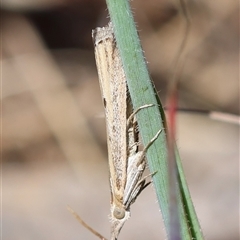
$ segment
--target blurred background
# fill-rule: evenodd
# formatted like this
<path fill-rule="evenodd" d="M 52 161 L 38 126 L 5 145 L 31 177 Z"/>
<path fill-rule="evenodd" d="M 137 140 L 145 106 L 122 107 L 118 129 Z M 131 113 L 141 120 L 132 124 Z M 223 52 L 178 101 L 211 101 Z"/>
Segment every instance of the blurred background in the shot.
<path fill-rule="evenodd" d="M 83 219 L 102 234 L 109 238 L 110 225 L 108 221 L 110 195 L 109 190 L 105 122 L 91 38 L 92 29 L 107 24 L 108 18 L 105 2 L 98 0 L 2 0 L 1 9 L 1 33 L 2 125 L 2 236 L 4 240 L 79 239 L 95 239 L 97 238 L 80 225 L 67 209 L 67 205 L 71 206 Z M 225 118 L 225 114 L 239 115 L 239 15 L 238 2 L 233 0 L 226 1 L 188 0 L 187 6 L 191 16 L 191 30 L 185 52 L 184 65 L 180 79 L 179 96 L 180 107 L 186 109 L 195 109 L 221 112 L 220 117 L 215 117 L 203 112 L 178 112 L 177 142 L 194 204 L 206 239 L 213 240 L 234 240 L 239 238 L 239 119 Z M 182 41 L 186 22 L 180 13 L 178 1 L 156 0 L 133 0 L 131 3 L 151 76 L 159 93 L 161 101 L 165 105 L 168 83 L 173 70 L 173 63 Z M 123 228 L 119 239 L 167 239 L 153 186 L 144 191 L 132 207 L 132 216 Z"/>

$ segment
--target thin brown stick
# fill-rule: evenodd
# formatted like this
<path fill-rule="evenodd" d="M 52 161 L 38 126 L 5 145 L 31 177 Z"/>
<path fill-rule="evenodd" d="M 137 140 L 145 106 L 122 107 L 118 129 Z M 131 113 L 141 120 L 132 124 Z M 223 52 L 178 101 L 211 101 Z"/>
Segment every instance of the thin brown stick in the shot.
<path fill-rule="evenodd" d="M 81 219 L 79 215 L 69 206 L 67 206 L 68 212 L 69 210 L 78 221 L 82 225 L 86 228 L 96 236 L 100 238 L 102 240 L 107 240 L 106 238 L 102 236 L 102 235 L 92 228 L 85 222 Z"/>
<path fill-rule="evenodd" d="M 181 44 L 175 58 L 175 60 L 173 64 L 173 73 L 171 77 L 170 86 L 170 93 L 172 89 L 177 88 L 177 87 L 179 80 L 179 76 L 181 75 L 181 71 L 183 70 L 184 61 L 185 55 L 184 57 L 184 52 L 186 48 L 187 44 L 189 38 L 188 37 L 190 33 L 191 22 L 190 19 L 190 15 L 188 11 L 187 4 L 185 1 L 186 0 L 179 0 L 180 6 L 180 8 L 179 8 L 182 14 L 185 21 L 185 31 L 183 35 L 183 40 L 182 38 Z"/>
<path fill-rule="evenodd" d="M 167 102 L 169 103 L 167 105 L 169 109 L 168 116 L 168 126 L 167 137 L 168 153 L 169 181 L 169 240 L 178 240 L 182 239 L 181 234 L 181 223 L 179 213 L 179 201 L 178 203 L 179 186 L 176 184 L 178 179 L 178 171 L 175 152 L 175 146 L 176 124 L 176 113 L 178 105 L 177 103 L 178 99 L 177 92 L 178 94 L 178 85 L 181 73 L 183 69 L 184 63 L 184 54 L 187 44 L 188 38 L 190 31 L 190 20 L 187 7 L 185 0 L 180 0 L 180 8 L 183 16 L 186 21 L 186 25 L 184 35 L 179 49 L 176 56 L 173 66 L 173 72 L 170 81 L 168 98 Z"/>

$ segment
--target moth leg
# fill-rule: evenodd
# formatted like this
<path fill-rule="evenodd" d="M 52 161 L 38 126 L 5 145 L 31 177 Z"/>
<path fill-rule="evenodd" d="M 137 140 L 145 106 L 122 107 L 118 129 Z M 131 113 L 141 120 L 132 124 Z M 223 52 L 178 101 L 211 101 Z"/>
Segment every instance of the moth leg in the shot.
<path fill-rule="evenodd" d="M 139 132 L 138 129 L 138 124 L 136 118 L 136 114 L 142 109 L 154 106 L 154 104 L 147 104 L 140 107 L 136 110 L 128 117 L 127 122 L 128 140 L 128 146 L 129 156 L 136 154 L 138 151 L 139 144 L 138 139 Z M 145 154 L 150 145 L 156 140 L 154 139 L 152 139 L 144 150 Z"/>
<path fill-rule="evenodd" d="M 142 149 L 143 155 L 145 155 L 148 149 L 154 142 L 159 136 L 162 131 L 162 129 L 160 129 L 156 134 L 150 141 L 147 145 L 148 146 L 145 146 L 143 150 Z"/>
<path fill-rule="evenodd" d="M 128 118 L 127 122 L 127 126 L 128 128 L 131 122 L 134 118 L 137 113 L 141 110 L 145 108 L 151 107 L 155 105 L 153 104 L 148 104 L 144 105 L 135 110 Z"/>
<path fill-rule="evenodd" d="M 130 156 L 128 160 L 129 164 L 127 168 L 127 178 L 125 190 L 124 195 L 124 205 L 128 207 L 129 208 L 132 203 L 136 200 L 137 196 L 141 193 L 143 189 L 147 187 L 151 182 L 146 183 L 146 178 L 150 176 L 153 176 L 155 173 L 149 175 L 143 178 L 142 179 L 142 175 L 145 169 L 146 163 L 145 156 L 148 149 L 151 145 L 158 137 L 160 134 L 162 130 L 159 130 L 157 133 L 151 140 L 143 150 L 143 151 L 138 152 Z"/>
<path fill-rule="evenodd" d="M 142 153 L 141 154 L 138 161 L 137 160 L 138 164 L 137 166 L 143 163 L 141 162 L 144 160 L 146 153 L 149 148 L 159 136 L 162 131 L 162 129 L 160 129 L 156 134 L 144 148 L 141 152 L 138 153 Z"/>
<path fill-rule="evenodd" d="M 153 176 L 156 172 L 152 174 L 150 174 L 141 179 L 137 184 L 133 190 L 133 191 L 128 201 L 127 206 L 128 207 L 130 207 L 131 204 L 133 204 L 139 195 L 146 187 L 152 183 L 152 180 L 151 180 L 147 182 L 146 183 L 146 179 L 150 176 Z"/>

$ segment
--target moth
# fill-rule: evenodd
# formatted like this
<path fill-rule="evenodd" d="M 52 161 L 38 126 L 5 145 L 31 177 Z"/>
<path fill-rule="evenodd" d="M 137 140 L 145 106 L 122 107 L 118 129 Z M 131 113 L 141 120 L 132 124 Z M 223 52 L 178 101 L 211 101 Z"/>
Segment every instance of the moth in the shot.
<path fill-rule="evenodd" d="M 95 56 L 103 102 L 105 110 L 107 137 L 108 153 L 108 157 L 110 173 L 111 206 L 110 210 L 111 232 L 111 240 L 116 240 L 124 224 L 130 218 L 130 207 L 142 191 L 150 182 L 146 182 L 146 177 L 142 176 L 146 166 L 146 162 L 145 155 L 147 150 L 161 132 L 161 129 L 156 135 L 142 151 L 139 150 L 138 127 L 136 117 L 137 112 L 145 108 L 153 106 L 152 104 L 145 105 L 134 111 L 132 105 L 128 90 L 126 77 L 124 71 L 123 66 L 113 31 L 112 23 L 110 22 L 106 27 L 100 28 L 96 28 L 92 33 L 95 49 Z"/>

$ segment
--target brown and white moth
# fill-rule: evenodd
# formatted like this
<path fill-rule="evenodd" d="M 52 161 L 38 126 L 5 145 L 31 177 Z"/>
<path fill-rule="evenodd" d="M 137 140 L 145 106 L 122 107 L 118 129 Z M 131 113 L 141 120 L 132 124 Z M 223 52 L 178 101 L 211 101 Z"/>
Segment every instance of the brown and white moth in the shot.
<path fill-rule="evenodd" d="M 146 165 L 145 153 L 151 144 L 152 144 L 161 132 L 161 129 L 147 146 L 141 152 L 138 148 L 138 131 L 137 122 L 135 116 L 137 112 L 141 109 L 152 106 L 153 104 L 145 105 L 133 112 L 132 104 L 129 96 L 126 78 L 114 35 L 111 21 L 106 27 L 94 29 L 92 35 L 95 47 L 95 55 L 100 85 L 105 111 L 108 148 L 108 157 L 110 173 L 111 205 L 110 219 L 111 223 L 111 240 L 117 239 L 121 229 L 126 221 L 130 216 L 130 206 L 141 192 L 150 182 L 146 182 L 146 178 L 141 177 Z"/>

